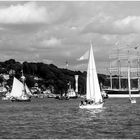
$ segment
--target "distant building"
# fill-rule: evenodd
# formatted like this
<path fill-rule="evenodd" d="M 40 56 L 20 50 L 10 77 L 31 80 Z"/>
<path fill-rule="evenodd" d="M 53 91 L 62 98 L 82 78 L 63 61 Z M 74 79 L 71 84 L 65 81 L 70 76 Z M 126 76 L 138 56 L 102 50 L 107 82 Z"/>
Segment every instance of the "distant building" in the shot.
<path fill-rule="evenodd" d="M 4 80 L 8 80 L 9 78 L 9 74 L 3 74 L 3 76 Z"/>
<path fill-rule="evenodd" d="M 36 76 L 34 76 L 34 80 L 38 80 L 36 81 L 41 80 L 43 79 Z"/>
<path fill-rule="evenodd" d="M 9 78 L 9 74 L 0 74 L 0 77 L 4 79 L 2 80 L 8 80 Z"/>
<path fill-rule="evenodd" d="M 15 70 L 11 69 L 9 72 L 9 75 L 14 75 L 15 74 Z"/>

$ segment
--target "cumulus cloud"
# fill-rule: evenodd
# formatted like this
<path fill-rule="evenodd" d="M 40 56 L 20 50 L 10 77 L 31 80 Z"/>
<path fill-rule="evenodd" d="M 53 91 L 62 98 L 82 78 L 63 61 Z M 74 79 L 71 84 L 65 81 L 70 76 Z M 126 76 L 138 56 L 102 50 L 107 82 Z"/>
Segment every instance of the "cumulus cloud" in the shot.
<path fill-rule="evenodd" d="M 122 19 L 117 20 L 114 22 L 114 26 L 120 30 L 122 31 L 126 31 L 125 30 L 133 33 L 134 32 L 140 32 L 140 25 L 139 27 L 140 23 L 140 17 L 138 16 L 130 16 L 126 17 Z"/>
<path fill-rule="evenodd" d="M 40 44 L 41 46 L 46 47 L 50 47 L 57 46 L 61 44 L 61 40 L 60 40 L 56 38 L 53 37 L 48 40 L 43 40 Z"/>
<path fill-rule="evenodd" d="M 74 16 L 76 14 L 73 14 L 74 9 L 72 10 L 73 7 L 70 6 L 66 4 L 60 3 L 62 4 L 59 4 L 60 2 L 53 4 L 53 2 L 41 2 L 41 4 L 38 4 L 38 2 L 27 2 L 23 4 L 20 4 L 22 3 L 16 5 L 12 5 L 5 7 L 1 7 L 0 10 L 0 23 L 5 24 L 16 24 L 33 23 L 44 23 L 51 24 L 49 23 L 59 24 L 68 20 Z"/>
<path fill-rule="evenodd" d="M 104 65 L 101 61 L 105 61 L 108 57 L 109 50 L 114 46 L 116 41 L 119 40 L 124 47 L 124 44 L 131 44 L 136 41 L 139 42 L 140 34 L 136 34 L 140 32 L 140 22 L 139 5 L 134 3 L 137 6 L 136 11 L 128 6 L 128 2 L 126 3 L 120 9 L 121 1 L 118 6 L 114 1 L 113 5 L 106 2 L 67 2 L 69 3 L 61 2 L 17 2 L 5 4 L 6 5 L 1 4 L 0 9 L 0 46 L 1 54 L 7 53 L 3 59 L 12 58 L 18 58 L 21 60 L 28 60 L 42 61 L 45 63 L 55 63 L 65 65 L 65 60 L 70 60 L 69 68 L 82 54 L 88 50 L 90 46 L 89 41 L 92 40 L 95 53 L 95 59 L 99 68 Z M 79 69 L 86 68 L 83 64 L 76 64 L 75 68 Z M 98 63 L 102 64 L 100 65 Z"/>
<path fill-rule="evenodd" d="M 0 9 L 0 23 L 7 24 L 12 23 L 10 24 L 21 23 L 38 23 L 47 22 L 47 16 L 48 18 L 47 12 L 45 8 L 41 6 L 39 6 L 34 2 L 29 2 L 22 5 L 20 4 L 16 5 L 12 5 L 9 7 L 5 7 Z"/>
<path fill-rule="evenodd" d="M 140 16 L 129 16 L 119 19 L 115 19 L 112 17 L 109 18 L 105 16 L 99 16 L 94 18 L 93 18 L 91 22 L 83 28 L 82 32 L 90 32 L 104 34 L 124 34 L 139 33 L 140 31 Z"/>

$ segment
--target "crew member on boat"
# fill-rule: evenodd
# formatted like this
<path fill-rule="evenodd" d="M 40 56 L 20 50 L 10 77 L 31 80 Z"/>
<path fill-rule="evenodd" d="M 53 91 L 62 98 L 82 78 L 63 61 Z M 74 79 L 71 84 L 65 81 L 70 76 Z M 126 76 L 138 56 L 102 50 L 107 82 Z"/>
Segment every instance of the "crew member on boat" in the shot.
<path fill-rule="evenodd" d="M 98 104 L 103 102 L 101 101 L 100 101 L 97 103 L 93 100 L 89 100 L 85 99 L 84 101 L 81 101 L 81 105 L 84 105 L 91 104 L 89 105 L 93 104 Z"/>

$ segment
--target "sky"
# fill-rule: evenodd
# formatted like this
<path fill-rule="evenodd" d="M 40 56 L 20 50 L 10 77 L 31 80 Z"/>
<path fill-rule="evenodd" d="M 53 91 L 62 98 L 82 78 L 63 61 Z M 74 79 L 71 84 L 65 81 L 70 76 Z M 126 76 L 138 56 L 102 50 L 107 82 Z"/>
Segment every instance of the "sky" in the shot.
<path fill-rule="evenodd" d="M 0 61 L 4 61 L 10 59 L 14 59 L 21 62 L 25 61 L 32 62 L 42 62 L 48 64 L 52 63 L 59 67 L 64 68 L 66 67 L 66 60 L 68 63 L 68 68 L 74 70 L 80 70 L 82 71 L 87 69 L 87 61 L 78 61 L 77 59 L 81 57 L 90 47 L 90 41 L 92 41 L 96 66 L 98 72 L 103 73 L 109 66 L 109 57 L 111 50 L 117 47 L 131 46 L 135 46 L 140 43 L 140 1 L 72 1 L 6 1 L 0 1 Z"/>

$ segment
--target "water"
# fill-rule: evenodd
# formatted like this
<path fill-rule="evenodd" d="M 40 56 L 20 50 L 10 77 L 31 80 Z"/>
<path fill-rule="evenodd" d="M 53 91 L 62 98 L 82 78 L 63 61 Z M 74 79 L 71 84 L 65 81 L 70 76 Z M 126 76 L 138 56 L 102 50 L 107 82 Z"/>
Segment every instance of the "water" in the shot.
<path fill-rule="evenodd" d="M 137 99 L 137 104 L 130 104 L 128 99 L 107 99 L 104 105 L 104 109 L 92 110 L 93 111 L 79 109 L 78 105 L 79 105 L 81 99 L 62 100 L 58 100 L 54 99 L 45 98 L 43 99 L 34 99 L 28 103 L 16 102 L 4 101 L 0 101 L 0 139 L 8 138 L 9 139 L 42 139 L 81 139 L 79 138 L 86 139 L 102 139 L 100 138 L 107 139 L 119 139 L 123 138 L 128 139 L 140 139 L 140 99 Z"/>

